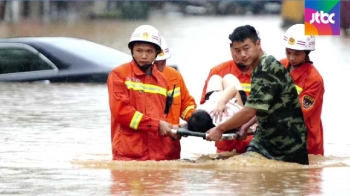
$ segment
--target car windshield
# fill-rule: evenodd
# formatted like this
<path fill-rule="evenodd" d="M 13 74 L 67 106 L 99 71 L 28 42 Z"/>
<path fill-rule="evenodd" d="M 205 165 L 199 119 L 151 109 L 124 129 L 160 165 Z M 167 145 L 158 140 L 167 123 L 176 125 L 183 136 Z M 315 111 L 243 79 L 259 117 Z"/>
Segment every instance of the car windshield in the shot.
<path fill-rule="evenodd" d="M 115 66 L 116 64 L 120 64 L 128 62 L 131 60 L 131 55 L 127 54 L 123 52 L 110 47 L 105 46 L 100 44 L 84 40 L 80 40 L 79 39 L 75 40 L 72 40 L 72 42 L 69 42 L 69 47 L 67 47 L 67 42 L 63 42 L 59 41 L 55 42 L 50 42 L 53 44 L 57 47 L 70 53 L 81 57 L 86 60 L 100 64 L 107 65 L 111 65 Z"/>

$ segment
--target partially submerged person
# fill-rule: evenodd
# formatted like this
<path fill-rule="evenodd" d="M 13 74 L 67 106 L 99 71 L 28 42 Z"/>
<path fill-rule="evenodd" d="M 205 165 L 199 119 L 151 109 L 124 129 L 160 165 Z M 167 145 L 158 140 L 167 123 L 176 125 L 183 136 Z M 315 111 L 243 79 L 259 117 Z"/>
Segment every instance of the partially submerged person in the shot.
<path fill-rule="evenodd" d="M 219 141 L 223 133 L 231 129 L 241 127 L 240 131 L 241 135 L 246 134 L 249 126 L 257 122 L 258 124 L 253 138 L 250 142 L 248 147 L 247 152 L 255 152 L 269 159 L 305 164 L 309 163 L 306 143 L 307 137 L 307 132 L 303 117 L 303 114 L 300 106 L 297 92 L 292 79 L 289 73 L 281 63 L 272 56 L 264 54 L 261 49 L 261 45 L 255 28 L 249 25 L 236 27 L 232 34 L 232 46 L 237 55 L 238 61 L 252 68 L 251 92 L 243 108 L 226 121 L 211 129 L 207 133 L 207 140 L 212 141 Z"/>
<path fill-rule="evenodd" d="M 180 72 L 173 68 L 174 67 L 167 66 L 167 59 L 171 57 L 170 50 L 164 38 L 161 36 L 161 42 L 162 50 L 155 60 L 155 64 L 158 70 L 167 78 L 170 91 L 169 93 L 173 96 L 172 104 L 167 115 L 166 119 L 170 124 L 175 125 L 180 125 L 180 118 L 186 122 L 192 113 L 196 108 L 196 104 L 194 98 L 190 94 L 188 90 L 184 80 Z M 172 157 L 175 159 L 180 159 L 181 149 L 180 141 L 180 137 L 174 140 L 174 151 Z"/>
<path fill-rule="evenodd" d="M 310 59 L 309 54 L 311 51 L 315 50 L 315 36 L 304 35 L 304 24 L 297 24 L 290 27 L 285 33 L 281 44 L 286 48 L 286 54 L 287 58 L 282 59 L 281 62 L 289 71 L 298 91 L 300 103 L 308 132 L 307 143 L 308 153 L 316 155 L 324 155 L 324 148 L 323 129 L 321 116 L 323 101 L 323 96 L 325 91 L 324 86 L 323 78 L 315 67 Z"/>
<path fill-rule="evenodd" d="M 163 74 L 155 68 L 153 63 L 157 56 L 161 51 L 161 44 L 160 35 L 157 29 L 152 26 L 146 25 L 141 25 L 135 29 L 131 36 L 128 46 L 133 57 L 132 61 L 118 66 L 110 73 L 107 82 L 109 97 L 109 103 L 111 115 L 111 137 L 113 160 L 125 160 L 123 161 L 137 160 L 141 161 L 148 160 L 173 160 L 174 146 L 173 138 L 178 137 L 170 130 L 174 127 L 166 121 L 166 103 L 169 98 L 167 93 L 169 90 L 167 80 Z"/>

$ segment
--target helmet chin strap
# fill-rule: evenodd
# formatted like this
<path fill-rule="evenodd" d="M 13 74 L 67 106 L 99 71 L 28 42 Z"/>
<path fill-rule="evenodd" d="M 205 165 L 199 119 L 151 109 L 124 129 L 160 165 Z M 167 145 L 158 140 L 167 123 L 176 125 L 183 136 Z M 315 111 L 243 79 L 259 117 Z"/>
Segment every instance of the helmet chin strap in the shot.
<path fill-rule="evenodd" d="M 245 64 L 240 63 L 236 63 L 239 68 L 246 68 L 248 66 L 243 65 Z"/>
<path fill-rule="evenodd" d="M 132 57 L 138 67 L 144 72 L 146 72 L 146 70 L 150 68 L 153 64 L 153 61 L 152 63 L 141 66 L 136 60 L 133 55 L 133 53 L 131 50 Z"/>
<path fill-rule="evenodd" d="M 149 68 L 154 64 L 148 64 L 141 66 L 137 63 L 136 63 L 141 70 L 145 72 L 147 72 L 145 71 Z"/>
<path fill-rule="evenodd" d="M 147 64 L 142 66 L 136 61 L 134 57 L 133 58 L 137 66 L 144 72 L 147 72 L 145 71 L 153 65 L 153 63 Z"/>

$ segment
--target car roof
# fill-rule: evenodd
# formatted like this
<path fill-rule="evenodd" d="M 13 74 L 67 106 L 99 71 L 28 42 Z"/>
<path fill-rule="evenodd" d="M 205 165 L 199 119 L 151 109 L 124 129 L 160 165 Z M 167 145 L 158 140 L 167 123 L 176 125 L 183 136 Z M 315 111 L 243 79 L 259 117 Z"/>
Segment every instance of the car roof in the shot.
<path fill-rule="evenodd" d="M 26 43 L 35 42 L 50 42 L 48 43 L 56 42 L 69 41 L 73 41 L 84 40 L 80 38 L 68 37 L 15 37 L 13 38 L 1 38 L 0 41 L 13 42 L 11 41 L 18 42 L 22 42 Z"/>
<path fill-rule="evenodd" d="M 0 39 L 0 43 L 19 43 L 26 44 L 34 48 L 45 55 L 49 59 L 56 64 L 67 65 L 67 67 L 73 63 L 75 64 L 71 67 L 88 66 L 93 66 L 100 65 L 112 68 L 120 64 L 128 62 L 131 60 L 131 55 L 125 53 L 116 49 L 97 43 L 87 40 L 78 38 L 68 37 L 18 37 L 16 38 L 4 38 Z"/>

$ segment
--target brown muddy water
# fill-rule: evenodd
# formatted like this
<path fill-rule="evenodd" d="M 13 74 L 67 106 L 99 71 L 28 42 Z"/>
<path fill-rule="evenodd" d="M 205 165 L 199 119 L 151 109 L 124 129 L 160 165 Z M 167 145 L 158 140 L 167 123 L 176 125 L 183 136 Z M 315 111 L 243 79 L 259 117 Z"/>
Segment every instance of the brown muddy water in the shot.
<path fill-rule="evenodd" d="M 323 114 L 325 145 L 325 156 L 310 156 L 310 165 L 306 166 L 263 159 L 257 156 L 235 156 L 227 160 L 209 160 L 201 159 L 196 163 L 181 161 L 113 162 L 111 158 L 108 99 L 106 86 L 102 84 L 74 84 L 22 83 L 0 83 L 0 195 L 270 195 L 350 195 L 350 129 L 347 125 L 350 108 L 347 89 L 348 79 L 350 72 L 350 39 L 342 36 L 317 37 L 316 44 L 317 50 L 311 53 L 312 60 L 324 78 L 326 89 Z M 66 36 L 83 38 L 107 45 L 128 52 L 127 43 L 133 29 L 142 24 L 149 24 L 158 28 L 167 41 L 172 54 L 169 63 L 178 65 L 190 91 L 198 102 L 206 75 L 210 68 L 230 58 L 229 46 L 226 42 L 228 35 L 237 25 L 250 24 L 256 27 L 260 32 L 263 47 L 266 52 L 280 58 L 284 57 L 284 50 L 280 44 L 284 30 L 280 28 L 281 19 L 277 16 L 258 16 L 195 17 L 176 15 L 161 15 L 157 14 L 146 21 L 75 21 L 65 24 L 42 25 L 36 22 L 23 22 L 17 25 L 0 24 L 0 37 L 23 36 Z M 182 159 L 196 159 L 215 152 L 214 144 L 199 138 L 189 137 L 182 139 Z"/>

